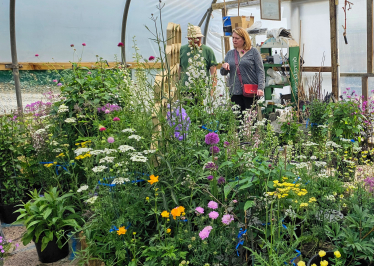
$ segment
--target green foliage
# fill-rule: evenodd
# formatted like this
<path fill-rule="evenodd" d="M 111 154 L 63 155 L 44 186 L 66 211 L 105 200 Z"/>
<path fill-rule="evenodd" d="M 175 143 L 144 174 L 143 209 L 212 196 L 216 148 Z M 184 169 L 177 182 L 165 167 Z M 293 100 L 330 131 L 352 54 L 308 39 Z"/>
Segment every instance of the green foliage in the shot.
<path fill-rule="evenodd" d="M 1 195 L 2 203 L 6 205 L 17 203 L 24 199 L 25 197 L 25 192 L 27 191 L 28 187 L 23 179 L 13 178 L 12 178 L 2 182 L 1 187 Z"/>
<path fill-rule="evenodd" d="M 32 240 L 36 242 L 42 241 L 42 251 L 46 248 L 47 244 L 55 238 L 58 238 L 57 242 L 60 249 L 65 243 L 65 239 L 67 232 L 74 230 L 77 231 L 81 228 L 79 224 L 83 221 L 79 215 L 75 213 L 74 206 L 68 205 L 68 200 L 74 195 L 68 192 L 60 197 L 56 187 L 51 189 L 42 196 L 40 196 L 37 190 L 35 190 L 29 194 L 31 200 L 24 204 L 22 209 L 19 209 L 20 214 L 17 219 L 17 222 L 23 223 L 26 227 L 26 232 L 22 238 L 23 244 L 26 245 Z"/>

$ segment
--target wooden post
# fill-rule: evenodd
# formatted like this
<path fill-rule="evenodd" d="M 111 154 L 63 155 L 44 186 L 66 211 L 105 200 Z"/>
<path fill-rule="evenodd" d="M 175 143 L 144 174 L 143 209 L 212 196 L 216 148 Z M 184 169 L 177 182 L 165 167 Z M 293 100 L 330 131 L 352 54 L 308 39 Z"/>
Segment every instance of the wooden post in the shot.
<path fill-rule="evenodd" d="M 363 100 L 367 100 L 368 98 L 368 76 L 363 76 L 362 79 L 362 96 L 364 97 Z"/>
<path fill-rule="evenodd" d="M 332 92 L 337 100 L 338 96 L 339 98 L 338 77 L 337 72 L 338 66 L 337 62 L 338 56 L 337 51 L 338 47 L 337 38 L 337 23 L 336 5 L 335 0 L 329 0 L 330 22 L 330 32 L 331 54 L 331 61 L 332 71 L 331 69 L 332 77 Z"/>
<path fill-rule="evenodd" d="M 228 37 L 224 36 L 224 42 L 225 56 L 230 49 L 230 39 Z M 225 5 L 224 8 L 222 10 L 222 18 L 226 16 L 227 16 L 227 12 L 226 7 Z M 225 58 L 221 59 L 224 60 L 224 59 Z"/>
<path fill-rule="evenodd" d="M 373 4 L 373 0 L 367 0 L 367 73 L 373 73 L 374 69 L 374 64 L 373 66 L 374 60 L 374 42 L 373 37 L 374 23 Z"/>

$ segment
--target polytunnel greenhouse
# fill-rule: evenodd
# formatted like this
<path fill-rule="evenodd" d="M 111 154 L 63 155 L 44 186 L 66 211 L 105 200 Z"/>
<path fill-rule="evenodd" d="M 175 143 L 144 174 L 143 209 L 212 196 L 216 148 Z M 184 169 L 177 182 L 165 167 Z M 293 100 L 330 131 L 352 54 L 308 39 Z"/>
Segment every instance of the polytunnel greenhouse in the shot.
<path fill-rule="evenodd" d="M 374 265 L 374 75 L 373 0 L 172 0 L 50 1 L 0 0 L 0 265 L 19 266 L 49 265 L 126 266 L 260 266 L 281 266 Z"/>

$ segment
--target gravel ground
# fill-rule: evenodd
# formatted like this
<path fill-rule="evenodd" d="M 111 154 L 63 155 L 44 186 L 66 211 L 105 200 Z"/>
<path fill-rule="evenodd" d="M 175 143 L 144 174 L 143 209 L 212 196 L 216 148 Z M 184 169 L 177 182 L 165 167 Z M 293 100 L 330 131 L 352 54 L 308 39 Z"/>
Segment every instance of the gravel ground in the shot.
<path fill-rule="evenodd" d="M 75 261 L 69 260 L 71 254 L 67 257 L 57 262 L 44 264 L 39 261 L 35 246 L 33 242 L 29 243 L 26 247 L 22 244 L 21 239 L 22 235 L 25 230 L 25 226 L 12 226 L 10 227 L 6 227 L 2 229 L 6 239 L 11 239 L 15 243 L 19 243 L 20 245 L 18 249 L 13 252 L 11 256 L 7 257 L 4 263 L 5 266 L 53 266 L 73 266 L 78 265 Z"/>

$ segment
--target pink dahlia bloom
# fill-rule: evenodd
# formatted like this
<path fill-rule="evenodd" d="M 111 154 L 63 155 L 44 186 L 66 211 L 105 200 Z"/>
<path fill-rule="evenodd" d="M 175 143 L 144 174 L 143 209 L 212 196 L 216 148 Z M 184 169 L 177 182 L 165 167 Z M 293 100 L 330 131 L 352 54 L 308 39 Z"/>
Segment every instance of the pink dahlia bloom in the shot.
<path fill-rule="evenodd" d="M 203 214 L 204 214 L 204 209 L 202 207 L 198 207 L 195 209 L 196 213 Z"/>
<path fill-rule="evenodd" d="M 218 218 L 219 217 L 219 213 L 215 211 L 213 211 L 209 213 L 209 217 L 214 220 Z"/>
<path fill-rule="evenodd" d="M 234 219 L 232 215 L 226 214 L 227 215 L 223 215 L 222 219 L 222 223 L 226 224 L 224 225 L 229 225 Z"/>
<path fill-rule="evenodd" d="M 211 209 L 218 209 L 218 203 L 213 201 L 211 201 L 208 203 L 208 207 Z"/>

